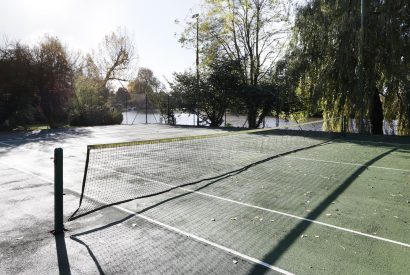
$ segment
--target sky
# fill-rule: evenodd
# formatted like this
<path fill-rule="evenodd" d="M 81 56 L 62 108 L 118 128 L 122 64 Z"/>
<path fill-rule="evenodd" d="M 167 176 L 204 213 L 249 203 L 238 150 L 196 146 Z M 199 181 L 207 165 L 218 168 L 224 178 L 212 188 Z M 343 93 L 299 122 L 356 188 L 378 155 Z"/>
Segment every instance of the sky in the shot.
<path fill-rule="evenodd" d="M 186 49 L 181 47 L 175 34 L 182 32 L 185 20 L 193 20 L 189 18 L 197 9 L 201 0 L 81 0 L 0 0 L 0 37 L 32 44 L 36 43 L 46 34 L 56 36 L 71 50 L 80 50 L 85 53 L 97 48 L 99 43 L 105 35 L 115 30 L 119 27 L 125 27 L 135 44 L 138 55 L 138 67 L 149 67 L 162 82 L 166 82 L 165 78 L 171 81 L 173 72 L 182 72 L 195 64 L 195 49 Z M 178 24 L 174 23 L 177 18 L 181 22 Z"/>

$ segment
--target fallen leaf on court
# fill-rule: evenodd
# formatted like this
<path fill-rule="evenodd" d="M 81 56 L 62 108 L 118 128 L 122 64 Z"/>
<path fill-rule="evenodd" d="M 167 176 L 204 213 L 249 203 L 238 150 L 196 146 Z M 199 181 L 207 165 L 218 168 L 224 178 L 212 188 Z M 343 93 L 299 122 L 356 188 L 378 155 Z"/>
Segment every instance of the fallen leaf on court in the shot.
<path fill-rule="evenodd" d="M 326 216 L 329 217 L 333 215 L 331 213 L 327 213 Z"/>
<path fill-rule="evenodd" d="M 273 222 L 276 220 L 273 219 L 269 221 Z"/>
<path fill-rule="evenodd" d="M 20 240 L 23 239 L 24 236 L 23 236 L 16 238 L 16 240 Z"/>
<path fill-rule="evenodd" d="M 319 238 L 319 235 L 315 235 L 315 238 Z"/>
<path fill-rule="evenodd" d="M 132 227 L 135 227 L 136 225 L 136 223 L 134 223 L 133 222 Z"/>
<path fill-rule="evenodd" d="M 309 237 L 306 235 L 302 234 L 301 237 L 302 238 Z"/>
<path fill-rule="evenodd" d="M 231 220 L 237 220 L 237 217 L 232 217 Z"/>
<path fill-rule="evenodd" d="M 238 262 L 238 261 L 234 259 L 233 262 L 235 264 L 239 263 Z"/>
<path fill-rule="evenodd" d="M 392 216 L 397 219 L 400 217 L 396 216 Z"/>
<path fill-rule="evenodd" d="M 212 218 L 211 221 L 215 221 L 215 218 Z"/>

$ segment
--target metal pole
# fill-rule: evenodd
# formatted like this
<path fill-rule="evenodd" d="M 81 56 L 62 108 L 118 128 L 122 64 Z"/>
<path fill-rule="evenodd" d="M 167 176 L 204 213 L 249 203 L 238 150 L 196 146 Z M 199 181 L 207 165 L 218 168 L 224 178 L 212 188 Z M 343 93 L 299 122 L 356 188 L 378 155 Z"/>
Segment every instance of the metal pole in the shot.
<path fill-rule="evenodd" d="M 227 127 L 227 120 L 226 122 L 227 115 L 227 111 L 225 108 L 224 121 L 224 126 Z"/>
<path fill-rule="evenodd" d="M 196 78 L 197 90 L 195 107 L 196 109 L 196 113 L 197 119 L 196 117 L 197 122 L 197 126 L 199 126 L 199 112 L 198 103 L 199 85 L 199 81 L 200 77 L 199 72 L 199 14 L 195 14 L 194 16 L 193 14 L 193 18 L 196 18 Z"/>
<path fill-rule="evenodd" d="M 169 126 L 170 122 L 170 96 L 168 93 L 167 100 L 167 123 Z"/>
<path fill-rule="evenodd" d="M 125 101 L 126 115 L 126 123 L 128 126 L 128 94 L 126 94 L 125 97 Z"/>
<path fill-rule="evenodd" d="M 145 91 L 145 113 L 146 119 L 145 123 L 146 125 L 148 120 L 147 119 L 148 105 L 147 94 Z"/>
<path fill-rule="evenodd" d="M 56 148 L 54 151 L 54 234 L 58 234 L 64 232 L 63 209 L 63 148 Z"/>
<path fill-rule="evenodd" d="M 360 28 L 359 49 L 359 61 L 358 59 L 359 67 L 359 74 L 358 76 L 360 97 L 362 102 L 361 101 L 360 120 L 359 127 L 360 127 L 359 131 L 360 133 L 364 133 L 364 127 L 365 129 L 364 120 L 365 96 L 364 74 L 364 63 L 363 65 L 364 57 L 363 53 L 364 43 L 364 0 L 361 0 L 360 17 Z"/>

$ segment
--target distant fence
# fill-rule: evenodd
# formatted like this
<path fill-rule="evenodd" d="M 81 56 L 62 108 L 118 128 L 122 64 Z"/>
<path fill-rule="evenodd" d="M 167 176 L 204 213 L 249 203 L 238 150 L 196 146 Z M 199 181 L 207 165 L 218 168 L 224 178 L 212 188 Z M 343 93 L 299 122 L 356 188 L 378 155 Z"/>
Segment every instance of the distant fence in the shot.
<path fill-rule="evenodd" d="M 132 103 L 127 104 L 125 110 L 123 110 L 123 120 L 122 124 L 132 125 L 135 124 L 164 124 L 179 125 L 198 126 L 197 114 L 182 111 L 188 108 L 180 106 L 171 100 L 169 96 L 162 98 L 162 101 L 152 102 L 148 96 L 144 96 L 144 100 L 138 104 L 133 105 Z M 224 116 L 221 127 L 227 127 L 248 128 L 248 123 L 246 115 L 236 114 L 228 110 Z M 295 121 L 291 121 L 281 118 L 277 118 L 273 116 L 267 116 L 264 120 L 261 126 L 263 128 L 272 128 L 290 125 L 291 126 L 297 124 Z M 383 126 L 384 135 L 396 135 L 397 131 L 397 121 L 390 122 L 384 121 Z M 358 132 L 354 119 L 350 119 L 348 123 L 348 132 Z M 199 126 L 208 126 L 209 124 L 205 122 L 199 122 Z M 308 121 L 313 121 L 318 119 L 308 119 Z M 323 129 L 316 129 L 320 131 Z"/>

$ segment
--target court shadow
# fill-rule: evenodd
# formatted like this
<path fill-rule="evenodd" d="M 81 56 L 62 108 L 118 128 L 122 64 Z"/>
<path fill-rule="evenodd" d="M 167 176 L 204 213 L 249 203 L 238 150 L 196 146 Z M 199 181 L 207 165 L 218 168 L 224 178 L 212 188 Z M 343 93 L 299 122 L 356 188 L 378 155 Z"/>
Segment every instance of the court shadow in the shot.
<path fill-rule="evenodd" d="M 356 170 L 347 178 L 329 195 L 314 209 L 304 218 L 308 219 L 301 221 L 285 235 L 279 243 L 269 252 L 265 256 L 262 261 L 269 264 L 274 265 L 277 261 L 292 245 L 313 223 L 307 220 L 316 220 L 350 185 L 367 169 L 367 167 L 391 153 L 397 150 L 397 148 L 394 148 L 387 151 L 368 161 L 362 166 Z M 265 272 L 260 270 L 256 265 L 252 271 L 248 274 L 264 274 Z"/>
<path fill-rule="evenodd" d="M 63 143 L 72 139 L 77 139 L 77 138 L 90 136 L 92 132 L 89 128 L 83 127 L 73 127 L 71 128 L 43 129 L 43 130 L 20 132 L 0 132 L 0 148 L 17 148 L 23 146 L 27 144 L 42 143 L 50 143 L 48 142 L 64 144 Z"/>

